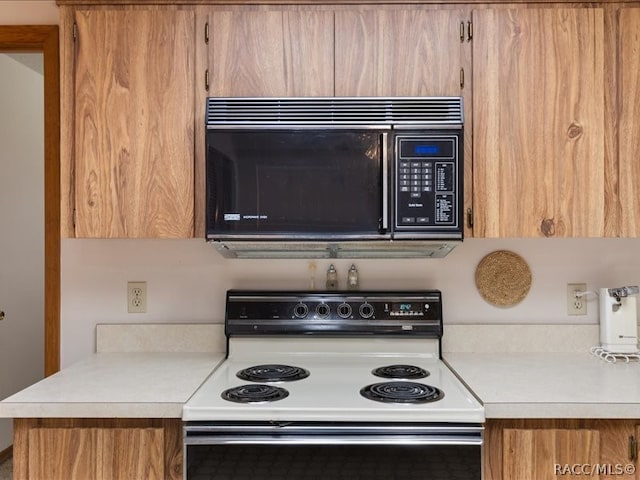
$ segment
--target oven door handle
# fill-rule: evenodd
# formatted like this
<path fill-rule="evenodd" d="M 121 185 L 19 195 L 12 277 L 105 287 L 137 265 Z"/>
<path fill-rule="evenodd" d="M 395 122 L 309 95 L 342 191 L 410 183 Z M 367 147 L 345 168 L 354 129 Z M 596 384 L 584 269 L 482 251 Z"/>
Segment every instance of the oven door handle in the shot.
<path fill-rule="evenodd" d="M 184 441 L 185 445 L 227 445 L 231 444 L 246 445 L 283 445 L 287 444 L 308 445 L 436 445 L 483 445 L 482 436 L 473 436 L 463 437 L 455 435 L 449 436 L 439 436 L 433 437 L 422 435 L 349 435 L 328 436 L 306 435 L 207 435 L 205 436 L 185 437 Z"/>
<path fill-rule="evenodd" d="M 184 429 L 184 441 L 186 445 L 254 444 L 291 444 L 295 443 L 311 445 L 373 445 L 386 444 L 409 445 L 482 445 L 484 427 L 478 424 L 462 425 L 340 425 L 310 425 L 290 423 L 280 425 L 206 424 L 186 425 Z"/>

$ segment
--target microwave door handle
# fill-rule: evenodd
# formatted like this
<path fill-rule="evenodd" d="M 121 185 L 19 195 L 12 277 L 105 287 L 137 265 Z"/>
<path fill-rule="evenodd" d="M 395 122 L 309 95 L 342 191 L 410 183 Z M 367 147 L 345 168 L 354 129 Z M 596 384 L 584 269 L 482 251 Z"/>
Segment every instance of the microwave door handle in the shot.
<path fill-rule="evenodd" d="M 389 226 L 388 223 L 388 211 L 389 207 L 388 196 L 389 183 L 388 164 L 388 133 L 384 132 L 382 135 L 382 229 L 386 232 Z"/>

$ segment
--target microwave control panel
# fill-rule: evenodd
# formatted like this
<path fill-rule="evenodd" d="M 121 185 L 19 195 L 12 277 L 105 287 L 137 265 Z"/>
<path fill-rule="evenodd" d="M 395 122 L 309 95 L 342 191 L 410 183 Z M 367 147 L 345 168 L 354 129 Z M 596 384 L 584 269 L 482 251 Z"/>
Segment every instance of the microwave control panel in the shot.
<path fill-rule="evenodd" d="M 451 133 L 427 134 L 396 134 L 395 139 L 394 167 L 395 183 L 395 232 L 431 232 L 435 231 L 450 232 L 461 231 L 460 216 L 462 185 L 461 181 L 462 169 L 459 163 L 462 133 L 456 131 Z"/>

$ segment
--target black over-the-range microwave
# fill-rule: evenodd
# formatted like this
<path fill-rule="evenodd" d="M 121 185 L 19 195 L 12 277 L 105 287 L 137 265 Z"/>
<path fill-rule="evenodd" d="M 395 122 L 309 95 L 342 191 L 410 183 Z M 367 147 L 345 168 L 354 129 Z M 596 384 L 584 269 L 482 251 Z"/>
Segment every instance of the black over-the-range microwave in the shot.
<path fill-rule="evenodd" d="M 212 97 L 207 99 L 206 118 L 206 235 L 208 240 L 234 246 L 249 242 L 255 251 L 261 245 L 279 245 L 277 249 L 290 251 L 305 250 L 301 245 L 334 245 L 330 248 L 347 251 L 350 244 L 383 246 L 376 251 L 391 251 L 383 245 L 402 245 L 410 249 L 429 241 L 461 241 L 463 236 L 463 106 L 461 97 L 319 97 L 297 98 L 226 98 Z"/>

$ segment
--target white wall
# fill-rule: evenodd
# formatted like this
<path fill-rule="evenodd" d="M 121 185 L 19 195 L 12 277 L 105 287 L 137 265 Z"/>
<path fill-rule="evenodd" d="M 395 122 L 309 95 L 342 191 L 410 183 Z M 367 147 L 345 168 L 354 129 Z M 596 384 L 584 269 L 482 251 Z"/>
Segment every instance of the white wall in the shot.
<path fill-rule="evenodd" d="M 57 25 L 59 22 L 59 12 L 54 0 L 0 0 L 0 25 Z"/>
<path fill-rule="evenodd" d="M 305 289 L 309 287 L 309 260 L 230 260 L 222 258 L 213 248 L 202 240 L 90 240 L 68 239 L 62 242 L 62 365 L 66 366 L 92 353 L 95 348 L 94 332 L 96 323 L 210 322 L 221 323 L 224 317 L 225 290 L 230 288 L 283 289 Z M 409 289 L 436 288 L 443 291 L 445 324 L 474 323 L 598 323 L 596 297 L 589 297 L 587 317 L 566 316 L 566 282 L 587 283 L 589 291 L 600 287 L 640 284 L 640 239 L 468 239 L 444 259 L 354 260 L 360 275 L 361 289 Z M 484 255 L 498 249 L 508 249 L 520 254 L 531 266 L 533 280 L 529 295 L 519 304 L 510 308 L 499 308 L 486 303 L 479 294 L 475 285 L 475 268 Z M 126 283 L 138 280 L 148 281 L 148 310 L 146 314 L 126 314 Z M 322 287 L 330 260 L 318 260 L 316 278 L 318 288 Z M 351 260 L 334 261 L 343 286 Z"/>
<path fill-rule="evenodd" d="M 10 225 L 3 223 L 0 231 L 20 232 L 23 249 L 35 248 L 42 252 L 44 247 L 44 223 L 33 222 L 38 218 L 43 218 L 44 178 L 43 160 L 44 156 L 44 96 L 42 75 L 0 52 L 0 91 L 6 95 L 0 95 L 0 163 L 1 175 L 11 179 L 9 189 L 3 181 L 2 188 L 15 190 L 15 194 L 9 203 L 2 198 L 3 213 L 9 204 L 14 210 Z M 12 288 L 11 292 L 21 292 L 10 299 L 18 311 L 7 312 L 7 318 L 3 321 L 0 358 L 0 399 L 36 382 L 44 376 L 44 301 L 43 256 L 27 255 L 13 255 L 20 265 L 19 274 L 12 273 L 8 279 L 8 265 L 0 265 L 3 276 L 0 289 L 5 294 L 8 290 L 4 281 L 9 280 Z M 54 0 L 44 1 L 4 1 L 0 2 L 0 25 L 58 25 L 58 9 Z M 0 452 L 12 444 L 12 419 L 3 419 L 0 423 Z M 0 302 L 6 304 L 9 300 L 2 298 Z M 10 222 L 4 215 L 3 222 Z"/>
<path fill-rule="evenodd" d="M 19 57 L 27 66 L 9 55 L 0 53 L 0 276 L 0 308 L 6 311 L 6 317 L 0 324 L 0 400 L 43 378 L 44 374 L 44 183 L 44 98 L 41 54 L 24 54 Z M 3 418 L 0 422 L 0 452 L 12 444 L 12 421 Z"/>

